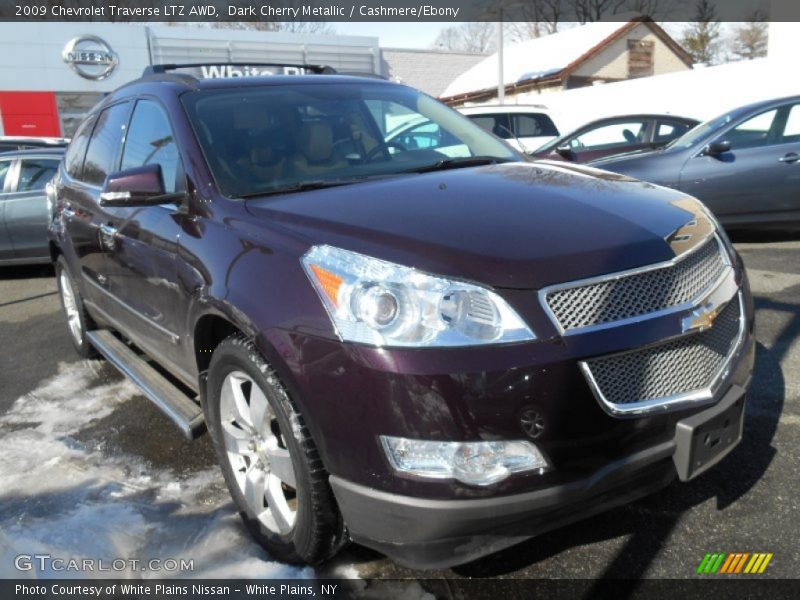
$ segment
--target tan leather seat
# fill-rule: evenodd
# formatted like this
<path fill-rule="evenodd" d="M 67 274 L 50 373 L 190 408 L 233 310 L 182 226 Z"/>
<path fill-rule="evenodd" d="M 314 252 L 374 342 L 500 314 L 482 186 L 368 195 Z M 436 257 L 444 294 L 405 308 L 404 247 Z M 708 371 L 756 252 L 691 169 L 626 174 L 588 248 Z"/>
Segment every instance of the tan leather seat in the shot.
<path fill-rule="evenodd" d="M 294 177 L 306 178 L 325 174 L 330 171 L 346 167 L 348 164 L 344 156 L 335 149 L 333 142 L 333 131 L 331 125 L 324 121 L 303 122 L 300 130 L 299 139 L 299 151 L 294 160 Z"/>

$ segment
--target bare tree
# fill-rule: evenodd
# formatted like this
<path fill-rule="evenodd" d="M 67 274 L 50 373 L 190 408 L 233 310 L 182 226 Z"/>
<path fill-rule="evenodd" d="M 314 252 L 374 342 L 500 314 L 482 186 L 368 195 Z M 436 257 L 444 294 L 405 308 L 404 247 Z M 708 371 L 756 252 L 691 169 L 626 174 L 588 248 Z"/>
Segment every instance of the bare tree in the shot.
<path fill-rule="evenodd" d="M 749 60 L 767 55 L 768 30 L 767 19 L 765 13 L 757 9 L 749 17 L 747 21 L 735 29 L 732 42 L 732 53 L 736 58 Z"/>
<path fill-rule="evenodd" d="M 310 22 L 302 21 L 255 21 L 251 22 L 229 21 L 219 21 L 211 23 L 214 28 L 244 30 L 299 33 L 335 35 L 335 28 L 328 23 L 320 21 L 314 21 Z"/>
<path fill-rule="evenodd" d="M 681 41 L 686 50 L 693 56 L 695 62 L 710 65 L 717 63 L 720 58 L 720 24 L 716 17 L 715 6 L 711 0 L 697 0 L 695 7 L 695 13 L 694 18 L 683 31 Z"/>
<path fill-rule="evenodd" d="M 520 20 L 506 23 L 506 29 L 511 41 L 522 41 L 557 32 L 564 8 L 564 0 L 532 0 L 519 6 L 515 7 L 514 16 Z"/>
<path fill-rule="evenodd" d="M 673 4 L 673 0 L 572 0 L 573 9 L 577 20 L 582 23 L 598 21 L 611 16 L 626 13 L 635 13 L 648 16 L 654 19 L 659 16 L 661 12 L 668 12 L 669 7 Z"/>
<path fill-rule="evenodd" d="M 433 43 L 433 47 L 446 50 L 480 53 L 487 53 L 495 50 L 496 24 L 489 22 L 468 22 L 442 29 Z"/>

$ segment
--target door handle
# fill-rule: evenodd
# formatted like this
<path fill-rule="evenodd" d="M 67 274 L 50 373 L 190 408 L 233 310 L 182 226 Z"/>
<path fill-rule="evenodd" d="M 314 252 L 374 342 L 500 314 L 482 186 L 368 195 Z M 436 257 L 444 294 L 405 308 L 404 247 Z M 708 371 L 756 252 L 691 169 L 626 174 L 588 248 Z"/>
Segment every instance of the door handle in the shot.
<path fill-rule="evenodd" d="M 117 228 L 107 224 L 102 224 L 100 227 L 102 234 L 111 237 L 116 237 L 118 233 Z"/>
<path fill-rule="evenodd" d="M 788 163 L 792 163 L 796 162 L 800 160 L 800 154 L 794 152 L 790 152 L 785 155 L 779 159 L 779 162 Z"/>
<path fill-rule="evenodd" d="M 117 228 L 107 224 L 102 224 L 100 227 L 100 238 L 101 244 L 107 248 L 107 249 L 112 251 L 116 249 L 118 234 Z"/>

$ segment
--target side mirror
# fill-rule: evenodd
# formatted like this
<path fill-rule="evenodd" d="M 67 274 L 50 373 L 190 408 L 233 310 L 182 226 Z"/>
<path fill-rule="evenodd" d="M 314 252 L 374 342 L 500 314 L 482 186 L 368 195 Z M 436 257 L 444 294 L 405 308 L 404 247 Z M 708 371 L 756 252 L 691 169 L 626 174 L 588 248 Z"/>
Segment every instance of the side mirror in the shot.
<path fill-rule="evenodd" d="M 156 164 L 150 164 L 113 173 L 107 177 L 100 196 L 100 205 L 105 206 L 146 206 L 163 204 L 176 201 L 186 195 L 184 193 L 170 194 L 166 193 L 160 165 Z"/>
<path fill-rule="evenodd" d="M 726 152 L 730 151 L 732 146 L 730 140 L 717 140 L 707 145 L 705 149 L 705 154 L 714 157 L 718 156 Z"/>
<path fill-rule="evenodd" d="M 563 146 L 558 146 L 555 150 L 556 153 L 566 159 L 571 160 L 574 156 L 573 152 L 569 145 L 561 145 Z"/>

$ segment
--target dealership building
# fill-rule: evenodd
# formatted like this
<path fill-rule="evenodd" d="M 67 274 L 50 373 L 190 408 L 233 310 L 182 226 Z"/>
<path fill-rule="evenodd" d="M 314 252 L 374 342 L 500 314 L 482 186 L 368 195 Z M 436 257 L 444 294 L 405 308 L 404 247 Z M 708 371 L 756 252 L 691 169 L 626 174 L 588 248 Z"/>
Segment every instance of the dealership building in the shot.
<path fill-rule="evenodd" d="M 383 71 L 378 38 L 334 35 L 314 35 L 161 25 L 61 22 L 57 23 L 7 23 L 3 25 L 0 49 L 0 134 L 27 136 L 71 136 L 84 114 L 107 93 L 140 76 L 147 65 L 169 63 L 270 62 L 286 64 L 325 64 L 343 72 L 379 73 Z M 234 76 L 251 70 L 206 69 L 196 71 L 198 77 Z"/>

